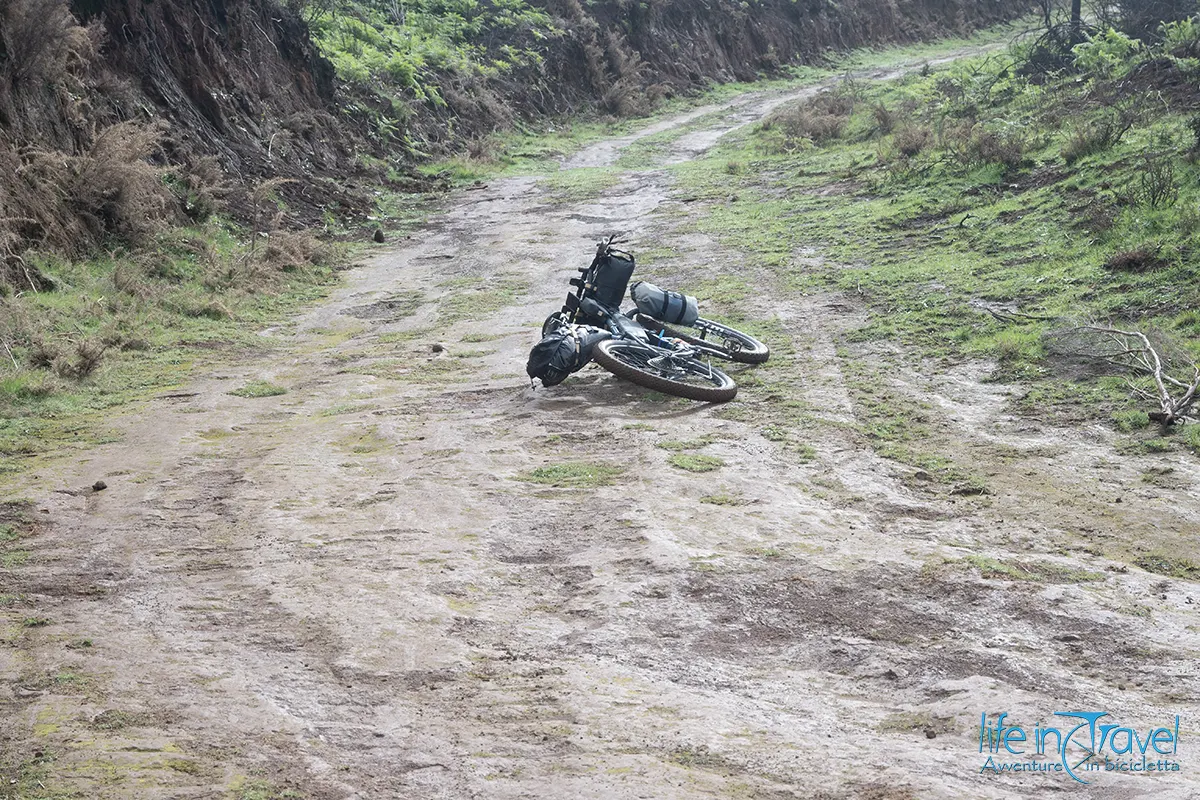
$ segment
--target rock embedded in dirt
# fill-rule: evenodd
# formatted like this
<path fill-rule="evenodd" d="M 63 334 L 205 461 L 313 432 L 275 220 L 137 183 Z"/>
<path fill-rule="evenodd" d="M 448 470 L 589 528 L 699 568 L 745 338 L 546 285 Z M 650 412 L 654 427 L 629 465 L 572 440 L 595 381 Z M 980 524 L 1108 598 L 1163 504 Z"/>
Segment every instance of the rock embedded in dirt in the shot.
<path fill-rule="evenodd" d="M 377 228 L 374 233 L 373 238 L 376 243 L 385 243 L 385 236 L 381 228 Z"/>
<path fill-rule="evenodd" d="M 431 347 L 431 352 L 438 353 L 445 352 L 446 348 L 444 344 L 438 343 L 434 343 Z"/>
<path fill-rule="evenodd" d="M 101 480 L 97 480 L 91 487 L 94 492 L 99 492 L 107 489 L 107 485 L 105 481 Z"/>

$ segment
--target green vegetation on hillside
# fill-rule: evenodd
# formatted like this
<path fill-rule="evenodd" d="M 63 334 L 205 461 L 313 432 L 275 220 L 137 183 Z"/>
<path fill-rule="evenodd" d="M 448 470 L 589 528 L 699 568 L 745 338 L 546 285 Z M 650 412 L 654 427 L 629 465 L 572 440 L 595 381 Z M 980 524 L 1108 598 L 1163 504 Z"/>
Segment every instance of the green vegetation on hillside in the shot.
<path fill-rule="evenodd" d="M 414 100 L 445 107 L 442 85 L 472 79 L 507 77 L 519 69 L 540 66 L 543 57 L 537 45 L 558 32 L 549 15 L 521 0 L 413 0 L 345 0 L 330 2 L 315 0 L 306 4 L 304 13 L 320 50 L 333 63 L 338 77 L 353 89 L 368 90 L 378 101 L 376 108 L 354 103 L 349 109 L 367 113 L 376 121 L 376 135 L 385 140 L 405 140 L 409 113 L 406 103 Z"/>
<path fill-rule="evenodd" d="M 1033 44 L 882 83 L 850 80 L 809 100 L 782 108 L 758 126 L 726 142 L 704 160 L 676 167 L 684 192 L 708 202 L 698 227 L 748 255 L 788 294 L 832 288 L 866 300 L 873 312 L 868 323 L 850 335 L 850 343 L 894 342 L 913 347 L 923 357 L 991 357 L 998 365 L 993 378 L 1030 382 L 1025 408 L 1072 418 L 1119 416 L 1125 426 L 1157 407 L 1148 377 L 1105 363 L 1103 335 L 1065 333 L 1090 324 L 1145 331 L 1180 381 L 1189 382 L 1200 351 L 1200 118 L 1191 110 L 1200 98 L 1200 27 L 1189 21 L 1163 26 L 1161 42 L 1143 43 L 1107 30 L 1074 48 L 1068 69 L 1053 74 L 1030 69 Z M 1145 396 L 1130 394 L 1127 379 Z"/>

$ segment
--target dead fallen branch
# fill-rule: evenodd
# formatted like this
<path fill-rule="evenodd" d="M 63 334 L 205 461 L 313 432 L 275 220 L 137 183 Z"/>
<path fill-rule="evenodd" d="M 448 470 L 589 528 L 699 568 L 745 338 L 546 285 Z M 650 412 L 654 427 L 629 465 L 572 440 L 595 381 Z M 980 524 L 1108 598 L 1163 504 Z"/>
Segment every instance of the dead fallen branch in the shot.
<path fill-rule="evenodd" d="M 1150 392 L 1133 380 L 1129 381 L 1132 390 L 1141 397 L 1158 404 L 1160 410 L 1148 414 L 1149 418 L 1167 427 L 1188 417 L 1200 390 L 1200 366 L 1194 360 L 1178 354 L 1164 356 L 1165 346 L 1153 344 L 1144 332 L 1101 326 L 1079 326 L 1050 334 L 1060 345 L 1059 350 L 1065 354 L 1098 361 L 1118 371 L 1137 374 L 1152 379 L 1154 390 Z"/>

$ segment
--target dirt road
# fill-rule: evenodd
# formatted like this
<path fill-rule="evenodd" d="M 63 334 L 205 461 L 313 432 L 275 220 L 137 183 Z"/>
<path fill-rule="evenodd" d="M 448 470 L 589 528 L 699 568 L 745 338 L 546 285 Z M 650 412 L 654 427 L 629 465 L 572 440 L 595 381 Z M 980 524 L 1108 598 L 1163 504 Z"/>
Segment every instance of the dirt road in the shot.
<path fill-rule="evenodd" d="M 264 348 L 120 419 L 121 441 L 30 477 L 11 494 L 33 498 L 29 561 L 1 572 L 12 600 L 0 610 L 0 744 L 7 773 L 0 797 L 195 798 L 1008 798 L 1070 793 L 1099 798 L 1200 797 L 1195 751 L 1198 633 L 1195 585 L 1104 558 L 1098 545 L 1115 536 L 1165 542 L 1200 530 L 1196 463 L 1181 456 L 1118 456 L 1107 431 L 1039 425 L 1012 412 L 1014 387 L 984 383 L 988 365 L 916 366 L 886 374 L 888 389 L 927 404 L 933 438 L 987 479 L 987 494 L 929 488 L 919 471 L 880 457 L 863 443 L 842 334 L 869 313 L 853 297 L 780 295 L 744 300 L 744 311 L 776 322 L 774 374 L 794 376 L 795 397 L 765 397 L 748 370 L 739 400 L 724 408 L 656 397 L 592 367 L 555 389 L 529 388 L 522 365 L 544 316 L 560 304 L 571 272 L 605 233 L 625 231 L 635 252 L 670 246 L 678 255 L 657 261 L 655 275 L 679 284 L 738 270 L 738 257 L 688 229 L 695 206 L 673 192 L 668 164 L 692 157 L 781 100 L 756 94 L 663 124 L 691 129 L 593 200 L 555 201 L 536 177 L 508 179 L 453 197 L 420 233 L 353 270 L 329 302 L 264 336 Z M 1180 772 L 1153 776 L 1093 772 L 1088 786 L 1057 773 L 980 774 L 979 715 L 1006 712 L 1029 731 L 1058 711 L 1096 711 L 1143 731 L 1181 721 Z M 782 443 L 757 414 L 788 399 L 804 409 L 808 450 Z M 603 467 L 574 488 L 536 482 L 534 470 L 582 462 Z M 634 137 L 590 147 L 566 166 L 612 165 Z M 679 452 L 717 456 L 723 467 L 695 474 L 668 463 Z M 256 379 L 285 388 L 286 395 L 241 398 L 228 393 Z"/>

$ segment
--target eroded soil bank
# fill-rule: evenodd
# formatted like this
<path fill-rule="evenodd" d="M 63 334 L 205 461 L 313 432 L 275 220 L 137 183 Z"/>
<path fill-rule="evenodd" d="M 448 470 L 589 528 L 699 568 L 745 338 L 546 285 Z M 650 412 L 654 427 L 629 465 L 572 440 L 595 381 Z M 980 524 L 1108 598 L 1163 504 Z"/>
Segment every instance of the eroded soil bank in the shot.
<path fill-rule="evenodd" d="M 717 408 L 653 395 L 591 367 L 555 389 L 531 388 L 521 369 L 543 317 L 561 303 L 567 279 L 605 233 L 625 232 L 635 253 L 670 249 L 674 256 L 647 260 L 646 276 L 687 288 L 739 271 L 739 258 L 690 229 L 691 199 L 675 191 L 667 165 L 688 160 L 783 99 L 755 94 L 671 122 L 681 135 L 636 152 L 634 139 L 598 145 L 574 158 L 578 179 L 509 178 L 454 197 L 422 233 L 356 268 L 331 300 L 290 324 L 263 332 L 263 347 L 116 422 L 122 438 L 73 463 L 49 465 L 7 492 L 33 501 L 3 511 L 19 544 L 0 566 L 0 737 L 5 774 L 0 797 L 234 798 L 996 798 L 1049 796 L 1190 798 L 1200 793 L 1191 742 L 1197 695 L 1195 585 L 1096 555 L 1110 537 L 1147 537 L 1167 548 L 1200 528 L 1196 463 L 1183 455 L 1119 456 L 1104 429 L 1058 428 L 1014 413 L 1011 386 L 984 383 L 984 363 L 877 371 L 885 353 L 843 338 L 869 314 L 853 296 L 786 294 L 764 273 L 760 293 L 730 302 L 774 327 L 772 363 L 737 374 L 744 387 L 735 403 Z M 1103 710 L 1140 731 L 1182 720 L 1181 772 L 1154 776 L 1102 773 L 1088 787 L 1057 774 L 980 775 L 979 714 L 1006 712 L 1029 729 L 1058 711 Z M 861 391 L 865 375 L 897 396 L 930 406 L 929 439 L 988 485 L 931 486 L 927 473 L 877 456 L 861 439 L 872 412 Z M 699 474 L 671 465 L 678 453 L 714 456 L 722 466 Z M 795 408 L 803 441 L 768 423 L 782 409 Z M 230 395 L 255 380 L 287 391 L 263 398 Z M 582 476 L 558 466 L 580 462 L 611 468 Z M 596 168 L 621 172 L 590 191 Z"/>

